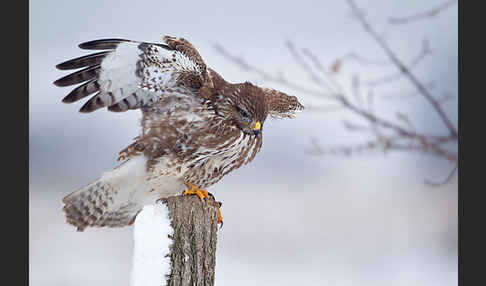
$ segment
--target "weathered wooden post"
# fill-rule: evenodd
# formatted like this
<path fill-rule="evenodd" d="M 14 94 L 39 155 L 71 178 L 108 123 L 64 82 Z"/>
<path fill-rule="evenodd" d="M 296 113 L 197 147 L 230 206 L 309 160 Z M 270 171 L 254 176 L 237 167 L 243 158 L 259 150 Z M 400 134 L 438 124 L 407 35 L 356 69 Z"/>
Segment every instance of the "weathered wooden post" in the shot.
<path fill-rule="evenodd" d="M 218 210 L 218 203 L 211 198 L 204 205 L 197 196 L 177 196 L 159 201 L 154 207 L 162 211 L 155 212 L 144 209 L 137 217 L 135 222 L 134 237 L 135 243 L 133 267 L 131 281 L 131 286 L 165 285 L 172 286 L 214 286 L 215 272 L 215 264 L 218 226 L 217 222 Z M 162 238 L 158 246 L 154 246 L 154 230 L 161 226 L 155 224 L 165 224 L 161 230 L 168 239 Z M 154 256 L 161 259 L 155 262 L 155 268 L 163 268 L 156 270 L 149 262 Z M 160 271 L 155 276 L 150 271 Z M 160 244 L 168 244 L 168 247 L 160 246 Z M 167 230 L 163 228 L 169 228 L 169 223 L 171 229 Z"/>

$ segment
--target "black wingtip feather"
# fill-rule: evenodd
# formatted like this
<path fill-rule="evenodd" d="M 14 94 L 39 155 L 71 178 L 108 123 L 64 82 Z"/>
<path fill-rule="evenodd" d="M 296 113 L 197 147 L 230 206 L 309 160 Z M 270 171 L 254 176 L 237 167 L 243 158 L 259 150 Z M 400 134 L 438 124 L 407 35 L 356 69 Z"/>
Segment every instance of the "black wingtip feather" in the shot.
<path fill-rule="evenodd" d="M 81 68 L 89 66 L 92 66 L 99 65 L 102 61 L 110 52 L 111 51 L 105 51 L 97 53 L 91 54 L 73 59 L 66 61 L 57 65 L 56 66 L 57 69 L 62 70 L 67 70 Z"/>
<path fill-rule="evenodd" d="M 95 97 L 99 94 L 97 94 L 91 98 L 86 102 L 85 103 L 79 110 L 80 113 L 90 113 L 96 110 L 97 109 L 95 105 L 95 101 L 97 97 Z"/>
<path fill-rule="evenodd" d="M 62 99 L 63 104 L 64 103 L 71 103 L 75 102 L 92 94 L 100 90 L 100 86 L 96 79 L 87 82 L 79 86 L 73 90 L 66 96 Z"/>
<path fill-rule="evenodd" d="M 100 91 L 93 96 L 83 105 L 79 111 L 81 113 L 90 113 L 94 111 L 107 106 L 109 104 L 108 103 L 103 101 L 101 97 L 102 93 Z"/>
<path fill-rule="evenodd" d="M 97 76 L 97 72 L 100 67 L 100 65 L 95 65 L 97 66 L 92 66 L 65 76 L 55 81 L 54 82 L 53 84 L 61 87 L 68 86 L 80 83 L 94 78 Z"/>
<path fill-rule="evenodd" d="M 78 45 L 80 49 L 95 50 L 99 50 L 114 49 L 118 46 L 117 45 L 123 42 L 130 42 L 130 40 L 113 38 L 114 39 L 103 39 L 90 41 L 82 43 Z"/>

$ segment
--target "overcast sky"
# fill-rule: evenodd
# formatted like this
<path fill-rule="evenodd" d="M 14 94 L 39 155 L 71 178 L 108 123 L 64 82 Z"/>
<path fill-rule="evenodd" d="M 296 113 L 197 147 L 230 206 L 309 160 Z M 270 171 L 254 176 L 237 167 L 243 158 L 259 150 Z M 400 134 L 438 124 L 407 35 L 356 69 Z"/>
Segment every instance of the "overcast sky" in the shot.
<path fill-rule="evenodd" d="M 313 50 L 325 64 L 348 53 L 356 53 L 373 60 L 382 61 L 387 58 L 352 17 L 346 1 L 30 1 L 29 141 L 30 221 L 30 285 L 86 285 L 127 284 L 132 252 L 131 229 L 89 230 L 79 234 L 64 222 L 60 201 L 62 197 L 97 178 L 101 173 L 115 167 L 117 154 L 139 134 L 138 123 L 140 112 L 112 113 L 102 110 L 86 115 L 77 112 L 84 102 L 64 104 L 60 101 L 71 89 L 55 87 L 52 82 L 67 73 L 55 69 L 55 64 L 87 53 L 76 46 L 81 42 L 101 38 L 124 38 L 145 41 L 160 41 L 163 35 L 183 36 L 194 44 L 208 65 L 230 82 L 250 81 L 295 95 L 306 105 L 317 104 L 318 100 L 285 87 L 266 82 L 234 65 L 217 52 L 213 45 L 218 44 L 268 72 L 283 71 L 286 76 L 305 85 L 312 85 L 286 49 L 285 42 L 289 40 L 299 47 Z M 314 157 L 304 152 L 313 136 L 324 146 L 363 141 L 367 136 L 350 134 L 342 126 L 342 119 L 355 119 L 345 112 L 314 114 L 305 112 L 293 120 L 269 120 L 265 125 L 263 149 L 253 162 L 229 175 L 209 190 L 223 203 L 224 228 L 219 237 L 216 283 L 220 285 L 288 285 L 307 281 L 306 285 L 457 285 L 457 179 L 442 187 L 430 188 L 423 184 L 424 179 L 441 180 L 452 167 L 444 160 L 417 153 L 370 154 L 349 158 L 334 156 Z M 457 4 L 433 19 L 402 26 L 387 25 L 388 17 L 409 15 L 439 5 L 442 1 L 404 1 L 370 0 L 357 2 L 380 33 L 405 62 L 411 62 L 420 50 L 424 36 L 429 40 L 433 54 L 421 62 L 415 72 L 425 83 L 433 83 L 433 91 L 437 96 L 447 92 L 457 97 Z M 445 130 L 439 118 L 408 82 L 401 80 L 390 86 L 377 89 L 378 96 L 396 96 L 401 99 L 383 101 L 378 112 L 393 115 L 396 110 L 407 112 L 420 129 L 439 134 Z M 352 63 L 343 66 L 343 84 L 349 85 L 350 74 L 358 74 L 363 79 L 372 79 L 395 72 L 393 66 L 364 68 Z M 457 124 L 457 99 L 444 106 Z"/>

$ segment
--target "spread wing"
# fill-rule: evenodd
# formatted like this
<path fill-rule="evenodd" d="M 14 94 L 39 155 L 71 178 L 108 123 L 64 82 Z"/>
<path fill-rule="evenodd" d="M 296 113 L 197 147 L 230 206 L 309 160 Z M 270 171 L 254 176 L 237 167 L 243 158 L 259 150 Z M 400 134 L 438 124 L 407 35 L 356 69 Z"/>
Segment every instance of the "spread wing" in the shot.
<path fill-rule="evenodd" d="M 80 84 L 66 96 L 62 100 L 66 103 L 71 103 L 90 96 L 89 100 L 81 107 L 80 112 L 88 113 L 107 106 L 108 110 L 118 112 L 149 106 L 157 101 L 165 95 L 175 92 L 194 93 L 203 86 L 207 73 L 206 66 L 196 49 L 186 39 L 164 36 L 164 44 L 140 42 L 123 39 L 105 39 L 86 42 L 78 45 L 82 49 L 103 51 L 66 61 L 56 66 L 60 70 L 82 69 L 56 80 L 54 84 L 58 86 L 69 86 Z"/>

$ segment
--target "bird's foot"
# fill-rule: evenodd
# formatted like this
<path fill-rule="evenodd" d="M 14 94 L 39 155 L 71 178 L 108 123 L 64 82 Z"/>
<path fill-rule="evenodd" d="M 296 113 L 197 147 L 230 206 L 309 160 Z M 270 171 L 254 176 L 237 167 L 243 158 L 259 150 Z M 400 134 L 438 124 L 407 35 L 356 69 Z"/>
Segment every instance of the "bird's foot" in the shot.
<path fill-rule="evenodd" d="M 207 202 L 207 197 L 208 199 L 210 195 L 214 201 L 215 200 L 214 195 L 205 190 L 202 190 L 193 184 L 189 183 L 184 183 L 187 187 L 187 189 L 181 194 L 184 195 L 197 195 L 200 199 L 202 203 L 206 204 Z M 222 216 L 220 209 L 222 205 L 222 202 L 218 201 L 217 202 L 218 208 L 218 212 L 217 223 L 220 224 L 220 229 L 221 229 L 223 225 L 223 221 Z"/>
<path fill-rule="evenodd" d="M 185 184 L 188 188 L 183 193 L 183 195 L 197 195 L 203 203 L 207 203 L 207 198 L 209 198 L 209 194 L 206 190 L 202 190 L 200 189 L 196 186 L 190 183 L 185 183 Z"/>

